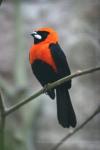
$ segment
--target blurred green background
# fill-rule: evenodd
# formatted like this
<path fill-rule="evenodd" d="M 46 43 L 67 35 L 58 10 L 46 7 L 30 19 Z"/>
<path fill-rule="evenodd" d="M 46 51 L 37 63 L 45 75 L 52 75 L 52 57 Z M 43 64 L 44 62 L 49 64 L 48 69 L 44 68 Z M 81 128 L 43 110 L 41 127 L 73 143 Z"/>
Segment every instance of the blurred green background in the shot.
<path fill-rule="evenodd" d="M 5 2 L 3 2 L 0 8 L 0 88 L 2 89 L 6 103 L 8 107 L 16 103 L 26 97 L 30 96 L 41 88 L 40 84 L 38 82 L 32 73 L 31 68 L 29 64 L 29 50 L 32 44 L 33 44 L 33 40 L 30 34 L 34 29 L 45 26 L 53 27 L 59 34 L 59 42 L 65 52 L 72 72 L 82 69 L 93 67 L 100 65 L 100 0 L 32 0 L 10 0 Z M 47 150 L 59 141 L 63 137 L 73 129 L 64 129 L 58 124 L 56 114 L 56 101 L 52 101 L 47 95 L 42 95 L 34 101 L 21 108 L 17 111 L 7 117 L 6 124 L 6 150 Z M 70 91 L 72 101 L 77 117 L 78 125 L 84 121 L 96 108 L 100 103 L 100 71 L 92 74 L 86 75 L 73 80 L 73 85 Z M 74 150 L 100 150 L 100 115 L 98 115 L 80 131 L 65 143 L 60 149 L 65 150 L 65 149 Z"/>

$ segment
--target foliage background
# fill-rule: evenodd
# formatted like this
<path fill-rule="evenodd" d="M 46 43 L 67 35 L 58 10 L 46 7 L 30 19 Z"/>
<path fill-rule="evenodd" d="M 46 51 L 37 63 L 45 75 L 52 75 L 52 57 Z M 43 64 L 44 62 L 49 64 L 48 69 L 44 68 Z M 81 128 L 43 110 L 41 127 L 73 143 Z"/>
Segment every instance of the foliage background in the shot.
<path fill-rule="evenodd" d="M 6 102 L 8 106 L 12 105 L 20 100 L 25 97 L 30 95 L 39 89 L 40 85 L 35 78 L 32 73 L 31 68 L 29 64 L 28 57 L 29 49 L 34 41 L 30 35 L 33 30 L 39 27 L 46 26 L 54 27 L 59 34 L 59 41 L 66 55 L 72 72 L 77 71 L 75 70 L 83 69 L 100 65 L 100 0 L 61 0 L 63 1 L 57 0 L 33 0 L 35 1 L 16 0 L 10 1 L 3 2 L 0 8 L 0 76 L 0 87 L 3 91 Z M 6 144 L 7 150 L 17 149 L 22 150 L 29 150 L 48 149 L 55 144 L 65 135 L 73 129 L 64 129 L 58 124 L 56 116 L 56 102 L 49 99 L 49 97 L 45 95 L 38 97 L 35 102 L 31 102 L 14 113 L 7 118 L 6 125 Z M 99 72 L 87 75 L 73 80 L 73 85 L 70 91 L 71 96 L 73 105 L 77 116 L 78 124 L 84 121 L 95 109 L 97 105 L 100 105 L 100 73 Z M 83 129 L 80 131 L 67 142 L 63 145 L 61 149 L 65 150 L 67 146 L 68 149 L 93 150 L 100 150 L 100 115 L 98 115 Z"/>

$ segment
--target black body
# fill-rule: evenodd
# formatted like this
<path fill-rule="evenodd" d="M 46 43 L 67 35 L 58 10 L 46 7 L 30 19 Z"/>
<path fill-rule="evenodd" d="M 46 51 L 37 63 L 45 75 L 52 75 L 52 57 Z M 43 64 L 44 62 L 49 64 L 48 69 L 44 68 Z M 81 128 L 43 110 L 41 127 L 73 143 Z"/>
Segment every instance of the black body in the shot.
<path fill-rule="evenodd" d="M 70 75 L 70 70 L 65 56 L 63 52 L 58 43 L 54 44 L 50 44 L 49 47 L 50 50 L 55 63 L 57 68 L 57 72 L 55 72 L 53 68 L 48 64 L 40 60 L 36 60 L 32 65 L 32 68 L 33 72 L 37 78 L 40 82 L 42 86 L 47 85 L 45 84 L 53 82 L 65 76 Z M 75 127 L 76 125 L 76 118 L 71 102 L 68 90 L 69 89 L 71 88 L 71 80 L 61 85 L 56 88 L 57 107 L 57 114 L 59 123 L 64 127 L 71 127 L 69 126 Z M 53 100 L 55 97 L 55 90 L 53 89 L 47 93 Z"/>

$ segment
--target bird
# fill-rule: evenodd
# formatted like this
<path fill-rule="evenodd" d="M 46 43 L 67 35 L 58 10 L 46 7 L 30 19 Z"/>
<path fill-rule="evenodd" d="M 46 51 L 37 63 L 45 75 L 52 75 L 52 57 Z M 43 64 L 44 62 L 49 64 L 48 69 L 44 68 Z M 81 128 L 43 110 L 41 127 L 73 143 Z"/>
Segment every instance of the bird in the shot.
<path fill-rule="evenodd" d="M 58 34 L 53 28 L 49 27 L 43 27 L 32 31 L 31 35 L 33 38 L 34 42 L 33 42 L 29 52 L 29 61 L 31 65 L 32 71 L 35 76 L 40 83 L 43 87 L 49 83 L 51 83 L 60 79 L 71 74 L 71 72 L 68 64 L 67 59 L 63 51 L 58 42 L 59 42 L 59 39 Z M 75 127 L 77 122 L 75 113 L 72 105 L 70 96 L 68 91 L 71 87 L 71 80 L 69 80 L 69 81 L 58 86 L 46 92 L 51 99 L 55 99 L 56 96 L 57 109 L 57 113 L 58 123 L 64 128 Z"/>

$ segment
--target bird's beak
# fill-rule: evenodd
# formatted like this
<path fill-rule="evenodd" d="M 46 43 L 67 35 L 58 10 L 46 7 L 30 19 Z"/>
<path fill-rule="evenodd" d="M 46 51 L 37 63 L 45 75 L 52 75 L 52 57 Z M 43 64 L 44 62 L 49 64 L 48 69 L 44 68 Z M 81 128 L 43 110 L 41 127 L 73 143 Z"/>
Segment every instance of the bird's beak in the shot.
<path fill-rule="evenodd" d="M 42 39 L 41 34 L 40 36 L 37 32 L 33 31 L 35 32 L 31 33 L 31 36 L 34 38 L 41 40 Z"/>
<path fill-rule="evenodd" d="M 34 31 L 34 32 L 31 33 L 31 36 L 34 37 L 36 37 L 34 36 L 38 33 Z"/>

